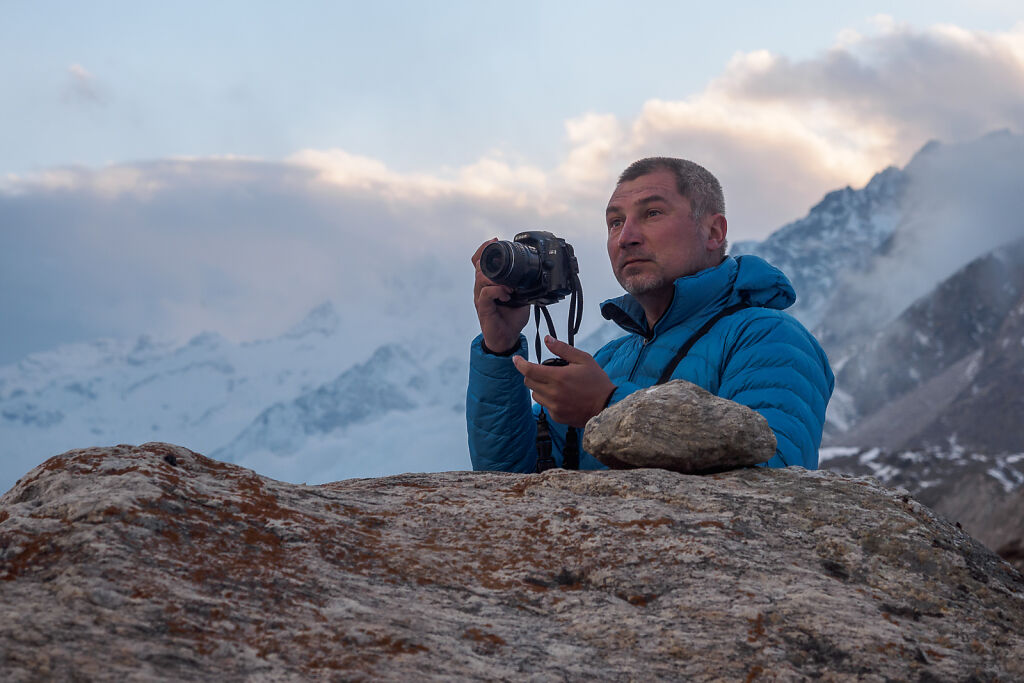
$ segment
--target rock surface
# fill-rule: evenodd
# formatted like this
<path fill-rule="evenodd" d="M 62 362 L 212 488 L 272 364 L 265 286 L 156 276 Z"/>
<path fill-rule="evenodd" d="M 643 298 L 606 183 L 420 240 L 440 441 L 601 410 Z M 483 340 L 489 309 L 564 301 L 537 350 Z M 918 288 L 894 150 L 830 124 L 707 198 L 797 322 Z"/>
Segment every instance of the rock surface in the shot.
<path fill-rule="evenodd" d="M 988 455 L 962 450 L 952 455 L 939 450 L 921 451 L 888 451 L 877 448 L 841 448 L 823 450 L 820 468 L 853 476 L 874 476 L 883 486 L 905 489 L 916 499 L 945 518 L 962 526 L 965 531 L 1012 564 L 1020 571 L 1024 570 L 1024 454 L 1002 455 Z"/>
<path fill-rule="evenodd" d="M 426 679 L 581 680 L 856 678 L 860 680 L 1019 680 L 1024 678 L 1024 577 L 971 538 L 909 497 L 873 482 L 832 473 L 750 468 L 701 477 L 651 469 L 587 472 L 554 470 L 538 475 L 456 472 L 406 475 L 312 486 L 281 483 L 175 446 L 156 444 L 70 451 L 34 469 L 0 500 L 0 669 L 8 681 L 51 679 L 296 680 L 422 680 Z"/>
<path fill-rule="evenodd" d="M 685 473 L 716 471 L 754 465 L 768 461 L 776 452 L 776 439 L 766 420 L 750 408 L 717 396 L 686 380 L 674 380 L 632 394 L 601 412 L 586 424 L 582 446 L 602 462 L 612 468 L 637 467 L 655 467 Z"/>

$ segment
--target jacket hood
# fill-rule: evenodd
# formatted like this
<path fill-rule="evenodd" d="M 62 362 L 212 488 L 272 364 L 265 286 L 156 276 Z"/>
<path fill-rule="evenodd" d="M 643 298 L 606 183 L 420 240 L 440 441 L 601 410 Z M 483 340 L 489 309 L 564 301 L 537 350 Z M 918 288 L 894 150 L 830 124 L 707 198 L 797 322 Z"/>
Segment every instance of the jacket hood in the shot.
<path fill-rule="evenodd" d="M 675 280 L 673 299 L 667 310 L 655 326 L 655 331 L 664 324 L 672 325 L 704 313 L 709 316 L 725 307 L 740 303 L 781 310 L 791 306 L 796 300 L 795 291 L 784 273 L 757 256 L 745 255 L 737 257 L 727 256 L 720 265 Z M 602 315 L 627 330 L 647 337 L 651 336 L 643 309 L 631 294 L 604 301 L 601 306 Z"/>
<path fill-rule="evenodd" d="M 759 257 L 751 255 L 746 255 L 733 258 L 728 256 L 727 260 L 733 260 L 737 263 L 734 291 L 737 297 L 735 302 L 743 301 L 757 306 L 779 310 L 786 309 L 796 302 L 796 294 L 787 276 L 780 270 Z"/>

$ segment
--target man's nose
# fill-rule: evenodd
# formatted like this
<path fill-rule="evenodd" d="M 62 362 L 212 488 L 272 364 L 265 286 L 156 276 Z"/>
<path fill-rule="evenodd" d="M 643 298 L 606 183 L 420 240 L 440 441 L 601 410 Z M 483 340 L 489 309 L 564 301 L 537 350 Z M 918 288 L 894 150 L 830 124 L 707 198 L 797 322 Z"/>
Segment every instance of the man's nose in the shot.
<path fill-rule="evenodd" d="M 624 223 L 622 228 L 619 233 L 618 238 L 618 246 L 621 248 L 627 246 L 636 245 L 642 243 L 642 234 L 636 221 L 627 219 Z"/>

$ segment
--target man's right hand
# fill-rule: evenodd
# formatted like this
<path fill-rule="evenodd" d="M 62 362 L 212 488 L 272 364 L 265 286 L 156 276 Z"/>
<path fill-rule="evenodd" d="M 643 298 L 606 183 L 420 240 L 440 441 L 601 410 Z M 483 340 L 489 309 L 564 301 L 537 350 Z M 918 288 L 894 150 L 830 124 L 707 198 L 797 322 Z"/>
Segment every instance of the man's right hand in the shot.
<path fill-rule="evenodd" d="M 499 306 L 495 301 L 508 301 L 513 293 L 513 288 L 496 284 L 481 273 L 480 261 L 483 250 L 488 245 L 497 241 L 497 238 L 492 238 L 478 247 L 472 259 L 475 270 L 474 301 L 485 345 L 489 350 L 499 353 L 507 352 L 518 346 L 520 334 L 529 321 L 530 306 L 515 307 Z"/>

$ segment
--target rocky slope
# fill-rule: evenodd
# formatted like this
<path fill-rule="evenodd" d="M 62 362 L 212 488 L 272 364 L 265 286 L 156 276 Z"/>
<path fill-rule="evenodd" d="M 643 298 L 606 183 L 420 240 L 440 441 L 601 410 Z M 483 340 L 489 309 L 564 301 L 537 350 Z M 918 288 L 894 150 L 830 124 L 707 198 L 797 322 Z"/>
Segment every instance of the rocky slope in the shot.
<path fill-rule="evenodd" d="M 886 486 L 905 489 L 918 500 L 957 524 L 1024 572 L 1024 454 L 995 455 L 972 452 L 955 445 L 916 451 L 893 451 L 876 448 L 826 448 L 821 451 L 821 467 L 830 471 L 857 476 L 872 476 Z"/>
<path fill-rule="evenodd" d="M 593 472 L 550 471 L 541 475 L 456 472 L 346 481 L 314 487 L 284 484 L 168 444 L 71 451 L 32 470 L 0 502 L 0 665 L 9 680 L 163 678 L 179 680 L 301 680 L 334 677 L 356 680 L 466 679 L 737 680 L 847 677 L 862 680 L 1008 680 L 1024 678 L 1024 578 L 973 539 L 908 496 L 860 479 L 824 472 L 751 468 L 705 477 L 649 469 Z"/>

